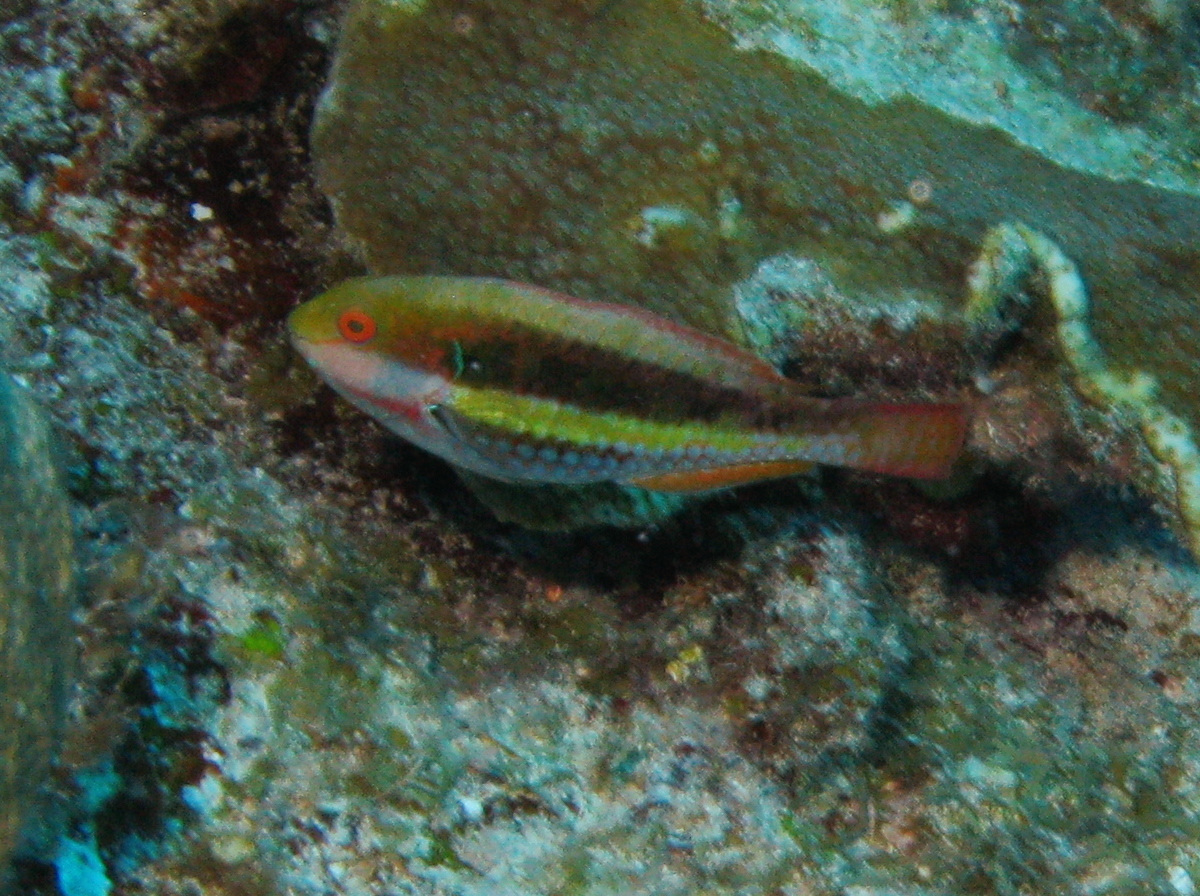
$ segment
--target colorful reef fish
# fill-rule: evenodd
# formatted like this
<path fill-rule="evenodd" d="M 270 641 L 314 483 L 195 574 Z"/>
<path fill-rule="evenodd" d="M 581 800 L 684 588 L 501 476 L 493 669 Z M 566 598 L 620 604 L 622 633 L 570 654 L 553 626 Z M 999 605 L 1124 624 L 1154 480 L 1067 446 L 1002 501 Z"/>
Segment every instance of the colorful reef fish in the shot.
<path fill-rule="evenodd" d="M 288 324 L 299 352 L 338 393 L 402 437 L 460 467 L 509 482 L 578 484 L 611 481 L 664 491 L 698 491 L 793 474 L 821 463 L 913 478 L 944 478 L 961 451 L 967 424 L 965 409 L 957 404 L 889 403 L 812 397 L 764 361 L 730 343 L 639 309 L 569 297 L 541 288 L 497 279 L 395 276 L 349 280 L 294 310 Z"/>

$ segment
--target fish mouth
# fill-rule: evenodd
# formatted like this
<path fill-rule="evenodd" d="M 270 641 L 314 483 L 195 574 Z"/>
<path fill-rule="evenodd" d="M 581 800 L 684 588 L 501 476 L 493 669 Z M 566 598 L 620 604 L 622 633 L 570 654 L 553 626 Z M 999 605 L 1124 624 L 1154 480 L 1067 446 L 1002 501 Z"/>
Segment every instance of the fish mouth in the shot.
<path fill-rule="evenodd" d="M 314 366 L 316 365 L 313 359 L 314 349 L 315 343 L 298 334 L 294 329 L 289 332 L 290 340 L 294 349 L 308 362 Z"/>
<path fill-rule="evenodd" d="M 327 342 L 308 339 L 292 332 L 292 342 L 297 351 L 321 376 L 332 384 L 360 389 L 368 388 L 378 375 L 379 360 L 371 354 L 338 342 Z"/>
<path fill-rule="evenodd" d="M 327 347 L 316 341 L 292 333 L 290 338 L 294 348 L 318 377 L 336 390 L 341 391 L 349 389 L 360 390 L 366 385 L 362 382 L 363 373 L 361 364 L 355 364 L 352 359 L 343 358 L 340 353 Z"/>

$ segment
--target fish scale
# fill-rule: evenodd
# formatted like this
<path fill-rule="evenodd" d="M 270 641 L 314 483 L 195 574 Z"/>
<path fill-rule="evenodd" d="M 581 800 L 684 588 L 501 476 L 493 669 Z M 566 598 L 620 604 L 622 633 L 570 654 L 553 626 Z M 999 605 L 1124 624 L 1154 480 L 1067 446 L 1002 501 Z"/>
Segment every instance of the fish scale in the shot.
<path fill-rule="evenodd" d="M 819 463 L 917 478 L 946 476 L 963 448 L 967 425 L 967 411 L 960 404 L 904 403 L 815 399 L 758 358 L 732 344 L 638 309 L 568 297 L 538 287 L 487 278 L 435 277 L 380 277 L 349 280 L 293 311 L 288 324 L 296 347 L 328 383 L 354 404 L 403 437 L 461 467 L 504 481 L 571 483 L 617 481 L 662 490 L 708 489 L 797 473 Z"/>
<path fill-rule="evenodd" d="M 561 483 L 594 481 L 598 472 L 602 471 L 617 480 L 672 471 L 779 458 L 782 449 L 778 446 L 745 452 L 738 456 L 728 452 L 719 453 L 701 445 L 656 450 L 625 442 L 596 441 L 588 443 L 557 438 L 547 438 L 468 422 L 444 406 L 432 410 L 435 417 L 465 446 L 494 463 L 512 462 L 539 479 Z"/>

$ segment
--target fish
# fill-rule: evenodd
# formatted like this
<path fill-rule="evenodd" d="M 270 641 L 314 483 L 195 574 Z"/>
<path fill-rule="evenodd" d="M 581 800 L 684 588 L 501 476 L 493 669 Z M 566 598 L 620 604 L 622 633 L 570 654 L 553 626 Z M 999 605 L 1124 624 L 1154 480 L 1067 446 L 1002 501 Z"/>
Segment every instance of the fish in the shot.
<path fill-rule="evenodd" d="M 701 492 L 798 474 L 823 464 L 919 480 L 948 477 L 963 449 L 969 418 L 963 403 L 892 403 L 861 399 L 816 397 L 754 354 L 734 344 L 638 308 L 568 296 L 541 287 L 494 278 L 447 276 L 375 276 L 347 280 L 292 310 L 287 322 L 296 350 L 338 394 L 402 438 L 460 468 L 504 482 L 565 485 L 611 482 L 664 492 Z"/>

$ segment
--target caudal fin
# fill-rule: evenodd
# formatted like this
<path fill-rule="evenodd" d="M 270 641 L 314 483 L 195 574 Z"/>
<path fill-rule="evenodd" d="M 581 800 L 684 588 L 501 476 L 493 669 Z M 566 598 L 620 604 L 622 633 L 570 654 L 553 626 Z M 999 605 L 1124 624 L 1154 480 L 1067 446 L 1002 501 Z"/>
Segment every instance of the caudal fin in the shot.
<path fill-rule="evenodd" d="M 847 440 L 847 446 L 854 445 L 845 465 L 865 471 L 918 479 L 939 479 L 948 476 L 962 452 L 969 424 L 969 416 L 965 406 L 954 404 L 914 404 L 850 404 L 843 410 L 850 421 L 846 429 L 854 436 Z"/>

